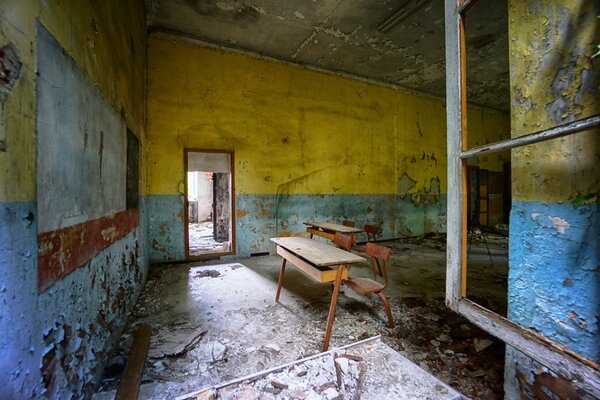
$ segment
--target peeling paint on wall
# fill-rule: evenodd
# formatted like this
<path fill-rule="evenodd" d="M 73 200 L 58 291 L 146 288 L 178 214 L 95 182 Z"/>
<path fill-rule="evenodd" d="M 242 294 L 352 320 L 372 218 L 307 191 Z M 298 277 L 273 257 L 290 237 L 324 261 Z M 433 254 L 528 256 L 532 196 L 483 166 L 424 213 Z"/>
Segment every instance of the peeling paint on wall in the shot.
<path fill-rule="evenodd" d="M 37 235 L 41 232 L 38 211 L 44 207 L 37 202 L 36 182 L 44 177 L 37 158 L 37 110 L 36 87 L 42 79 L 36 75 L 38 52 L 36 26 L 39 22 L 49 30 L 89 83 L 120 118 L 138 134 L 141 142 L 145 142 L 145 112 L 146 28 L 142 2 L 101 1 L 79 1 L 71 7 L 64 7 L 54 2 L 18 1 L 0 1 L 0 43 L 14 46 L 3 47 L 0 63 L 0 96 L 6 99 L 0 108 L 0 123 L 5 129 L 8 146 L 0 158 L 0 269 L 4 272 L 0 288 L 0 301 L 4 306 L 0 319 L 0 390 L 2 398 L 78 398 L 89 397 L 120 332 L 143 283 L 147 269 L 146 240 L 144 215 L 145 199 L 141 203 L 139 223 L 121 235 L 117 226 L 107 226 L 97 232 L 108 245 L 91 252 L 95 255 L 40 295 L 37 289 Z M 99 152 L 95 144 L 99 131 L 92 131 L 92 125 L 84 123 L 75 130 L 81 137 L 83 152 L 93 152 L 93 167 L 98 172 Z M 111 177 L 106 172 L 113 162 L 108 131 L 104 130 L 102 158 L 102 181 Z M 76 87 L 65 88 L 67 82 L 60 82 L 64 101 L 80 98 Z M 62 248 L 55 243 L 39 243 L 49 256 L 60 256 Z M 88 122 L 95 113 L 83 105 L 79 121 Z M 70 160 L 67 168 L 83 170 L 91 165 Z M 63 203 L 75 204 L 76 200 L 71 193 L 61 193 Z M 73 253 L 77 251 L 77 239 L 65 246 Z M 105 211 L 111 206 L 100 202 L 97 208 Z M 55 153 L 64 155 L 67 147 L 60 147 Z M 95 192 L 96 198 L 103 198 L 106 194 Z M 71 122 L 74 115 L 66 115 Z"/>
<path fill-rule="evenodd" d="M 22 64 L 19 55 L 18 51 L 14 44 L 9 43 L 0 48 L 0 107 L 7 100 L 16 82 L 20 78 Z"/>
<path fill-rule="evenodd" d="M 600 3 L 588 0 L 568 1 L 557 0 L 545 1 L 510 1 L 510 25 L 511 85 L 512 109 L 511 118 L 513 135 L 518 136 L 587 117 L 600 113 L 600 62 L 591 58 L 596 44 L 600 42 L 600 23 L 597 17 L 600 13 Z M 513 199 L 524 201 L 564 202 L 582 193 L 595 192 L 600 185 L 600 165 L 597 161 L 600 156 L 600 137 L 596 129 L 575 135 L 513 150 L 513 175 L 520 177 L 513 182 Z"/>
<path fill-rule="evenodd" d="M 597 129 L 558 139 L 512 150 L 512 193 L 513 201 L 510 219 L 508 303 L 508 318 L 595 362 L 600 361 L 600 316 L 597 311 L 600 300 L 600 282 L 598 276 L 600 233 L 600 210 L 597 197 L 584 202 L 576 200 L 597 192 L 600 185 L 600 136 Z M 595 42 L 600 42 L 600 2 L 587 0 L 509 1 L 511 85 L 511 130 L 515 137 L 600 113 L 600 83 L 599 64 L 591 59 Z M 559 398 L 588 398 L 585 394 L 573 391 L 563 377 L 558 377 L 528 357 L 513 349 L 506 347 L 505 393 L 507 399 L 535 398 L 542 393 L 548 398 L 551 391 Z"/>
<path fill-rule="evenodd" d="M 183 215 L 184 205 L 183 196 L 177 195 L 153 195 L 148 197 L 147 201 L 148 207 L 148 231 L 149 261 L 154 262 L 181 260 L 185 259 L 185 229 L 183 219 L 178 216 Z"/>
<path fill-rule="evenodd" d="M 44 390 L 52 397 L 57 397 L 61 394 L 72 393 L 89 398 L 95 388 L 95 384 L 102 374 L 102 366 L 107 360 L 120 334 L 125 326 L 127 314 L 133 305 L 145 280 L 145 260 L 142 256 L 138 237 L 139 233 L 137 229 L 125 237 L 100 253 L 85 266 L 78 269 L 44 292 L 39 298 L 40 307 L 45 310 L 42 319 L 42 327 L 43 343 L 41 349 L 41 372 Z"/>
<path fill-rule="evenodd" d="M 358 224 L 377 223 L 383 228 L 382 238 L 445 231 L 446 152 L 445 129 L 445 109 L 442 101 L 312 71 L 280 63 L 261 60 L 237 54 L 225 53 L 177 41 L 151 38 L 149 49 L 150 60 L 148 102 L 150 146 L 148 155 L 154 162 L 149 171 L 149 191 L 152 204 L 150 239 L 154 260 L 183 259 L 183 225 L 172 216 L 180 211 L 177 183 L 183 178 L 183 148 L 230 149 L 236 152 L 236 243 L 239 256 L 269 250 L 269 237 L 285 234 L 296 235 L 305 232 L 304 221 L 310 218 L 330 220 L 352 219 Z M 497 140 L 499 136 L 508 132 L 508 120 L 505 114 L 470 106 L 468 111 L 476 116 L 470 126 L 472 139 L 481 142 Z M 494 159 L 488 162 L 489 168 L 501 171 L 502 163 Z M 167 222 L 166 235 L 160 235 L 160 225 Z M 174 104 L 171 98 L 186 99 Z M 159 204 L 172 208 L 160 210 Z"/>
<path fill-rule="evenodd" d="M 0 48 L 0 151 L 7 151 L 7 139 L 5 119 L 5 104 L 9 99 L 14 86 L 16 82 L 20 77 L 22 64 L 17 49 L 13 43 L 9 43 Z"/>

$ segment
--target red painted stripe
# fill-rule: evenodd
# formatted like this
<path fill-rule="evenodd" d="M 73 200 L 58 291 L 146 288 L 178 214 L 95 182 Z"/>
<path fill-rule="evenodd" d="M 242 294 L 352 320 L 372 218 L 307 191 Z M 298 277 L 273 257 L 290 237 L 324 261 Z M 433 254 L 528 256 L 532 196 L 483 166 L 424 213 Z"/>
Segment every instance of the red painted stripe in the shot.
<path fill-rule="evenodd" d="M 139 225 L 139 209 L 131 209 L 114 214 L 64 228 L 39 234 L 38 239 L 38 288 L 41 293 L 49 287 L 89 261 L 100 252 L 129 233 Z"/>

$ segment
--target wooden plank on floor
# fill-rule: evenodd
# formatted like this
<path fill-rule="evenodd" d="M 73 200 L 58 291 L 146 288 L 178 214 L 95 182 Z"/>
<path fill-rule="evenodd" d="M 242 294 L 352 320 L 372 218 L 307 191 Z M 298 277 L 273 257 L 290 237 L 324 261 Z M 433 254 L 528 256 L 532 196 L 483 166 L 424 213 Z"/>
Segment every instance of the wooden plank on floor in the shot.
<path fill-rule="evenodd" d="M 114 400 L 138 400 L 140 384 L 152 331 L 150 326 L 146 324 L 140 325 L 135 334 L 133 343 L 125 369 L 121 378 L 121 381 Z"/>

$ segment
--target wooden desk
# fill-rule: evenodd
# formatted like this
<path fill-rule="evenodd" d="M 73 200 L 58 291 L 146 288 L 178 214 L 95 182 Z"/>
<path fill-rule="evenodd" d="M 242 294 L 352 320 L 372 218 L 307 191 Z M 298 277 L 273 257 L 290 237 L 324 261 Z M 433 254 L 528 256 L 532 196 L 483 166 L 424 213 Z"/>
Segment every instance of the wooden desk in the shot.
<path fill-rule="evenodd" d="M 307 226 L 307 232 L 311 234 L 311 239 L 313 235 L 321 236 L 333 241 L 336 232 L 344 234 L 353 236 L 357 233 L 363 232 L 363 229 L 337 224 L 324 222 L 308 221 L 303 223 Z"/>
<path fill-rule="evenodd" d="M 328 317 L 323 347 L 323 351 L 327 350 L 332 330 L 340 287 L 343 280 L 348 278 L 348 268 L 354 263 L 365 261 L 364 258 L 338 248 L 334 246 L 306 238 L 298 237 L 278 237 L 270 239 L 277 245 L 277 252 L 283 259 L 279 277 L 275 301 L 278 303 L 287 260 L 309 276 L 319 282 L 334 282 L 333 292 Z"/>

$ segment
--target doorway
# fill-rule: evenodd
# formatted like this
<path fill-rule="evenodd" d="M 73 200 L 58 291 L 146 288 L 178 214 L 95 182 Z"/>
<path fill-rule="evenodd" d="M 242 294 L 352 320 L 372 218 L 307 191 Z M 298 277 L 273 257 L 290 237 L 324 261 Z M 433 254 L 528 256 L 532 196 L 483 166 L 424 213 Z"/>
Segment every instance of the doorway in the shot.
<path fill-rule="evenodd" d="M 185 188 L 185 202 L 186 258 L 211 258 L 217 256 L 235 254 L 234 212 L 234 192 L 233 153 L 228 151 L 211 151 L 186 149 L 184 158 L 186 179 Z"/>

